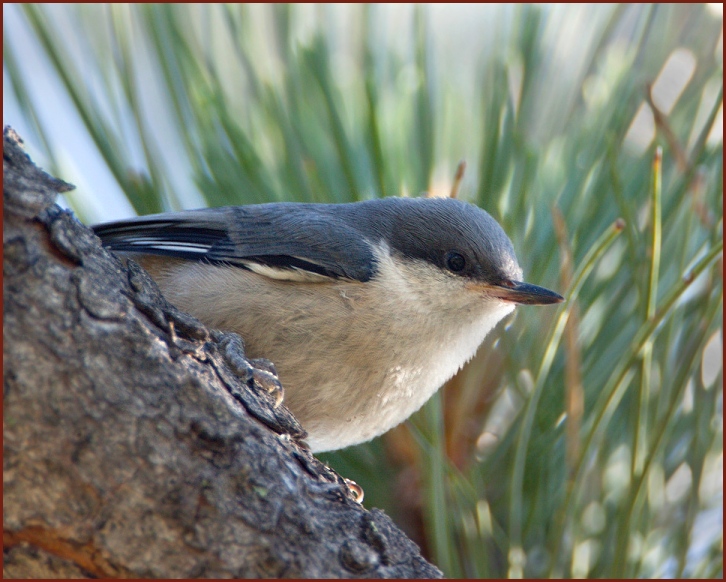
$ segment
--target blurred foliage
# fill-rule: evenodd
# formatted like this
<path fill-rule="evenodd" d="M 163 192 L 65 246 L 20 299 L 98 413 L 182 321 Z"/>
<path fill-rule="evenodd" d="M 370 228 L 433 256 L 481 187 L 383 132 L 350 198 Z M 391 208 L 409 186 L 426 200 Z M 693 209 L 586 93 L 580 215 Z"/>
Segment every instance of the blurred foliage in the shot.
<path fill-rule="evenodd" d="M 568 301 L 559 308 L 522 308 L 489 336 L 476 358 L 407 423 L 371 443 L 323 456 L 336 469 L 365 487 L 366 505 L 384 507 L 448 577 L 723 577 L 722 462 L 722 15 L 706 5 L 512 6 L 499 7 L 230 5 L 16 5 L 23 27 L 4 31 L 4 74 L 37 143 L 63 179 L 63 162 L 42 109 L 59 95 L 32 95 L 24 52 L 31 43 L 40 47 L 81 125 L 137 213 L 146 214 L 189 204 L 175 184 L 189 183 L 209 206 L 281 200 L 341 202 L 388 195 L 447 194 L 459 159 L 470 163 L 459 195 L 489 210 L 511 237 L 528 280 L 566 293 Z M 84 217 L 83 195 L 70 200 Z"/>

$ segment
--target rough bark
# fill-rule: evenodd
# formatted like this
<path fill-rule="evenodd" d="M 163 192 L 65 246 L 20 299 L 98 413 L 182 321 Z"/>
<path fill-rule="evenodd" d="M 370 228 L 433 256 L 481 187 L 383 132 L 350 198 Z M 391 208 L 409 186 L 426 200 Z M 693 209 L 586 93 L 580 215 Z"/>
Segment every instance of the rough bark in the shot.
<path fill-rule="evenodd" d="M 56 194 L 72 187 L 40 171 L 22 150 L 19 138 L 8 128 L 4 133 L 4 459 L 4 574 L 8 577 L 441 577 L 441 572 L 421 558 L 418 548 L 381 511 L 362 508 L 341 478 L 313 457 L 299 441 L 305 434 L 287 409 L 255 381 L 254 363 L 246 360 L 239 336 L 211 331 L 167 303 L 147 274 L 131 261 L 127 266 L 106 250 L 88 228 L 54 204 Z"/>

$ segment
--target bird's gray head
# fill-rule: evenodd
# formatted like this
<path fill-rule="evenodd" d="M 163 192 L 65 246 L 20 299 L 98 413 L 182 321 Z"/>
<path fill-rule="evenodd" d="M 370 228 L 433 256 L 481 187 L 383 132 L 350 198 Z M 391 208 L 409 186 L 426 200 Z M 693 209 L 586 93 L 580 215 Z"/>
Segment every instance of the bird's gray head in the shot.
<path fill-rule="evenodd" d="M 388 246 L 392 256 L 405 261 L 423 261 L 463 284 L 468 289 L 512 303 L 531 304 L 548 304 L 563 301 L 561 296 L 544 288 L 522 282 L 522 270 L 518 264 L 512 243 L 498 223 L 486 212 L 475 205 L 451 198 L 389 198 L 347 205 L 362 235 L 370 238 L 372 234 Z"/>

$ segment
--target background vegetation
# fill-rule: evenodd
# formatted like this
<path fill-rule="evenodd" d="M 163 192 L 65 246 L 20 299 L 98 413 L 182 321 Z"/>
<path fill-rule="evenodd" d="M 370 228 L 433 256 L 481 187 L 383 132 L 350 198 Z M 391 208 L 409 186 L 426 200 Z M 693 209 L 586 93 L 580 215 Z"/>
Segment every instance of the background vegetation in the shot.
<path fill-rule="evenodd" d="M 468 164 L 458 195 L 488 210 L 511 236 L 528 281 L 561 291 L 569 299 L 559 308 L 523 308 L 494 331 L 474 360 L 410 421 L 371 443 L 324 456 L 333 467 L 365 488 L 367 505 L 385 508 L 448 576 L 723 577 L 722 377 L 722 11 L 709 5 L 510 6 L 88 5 L 24 5 L 4 5 L 4 120 L 20 132 L 37 162 L 80 188 L 67 198 L 81 219 L 91 222 L 185 207 L 291 200 L 340 202 L 389 195 L 449 194 L 460 159 Z"/>

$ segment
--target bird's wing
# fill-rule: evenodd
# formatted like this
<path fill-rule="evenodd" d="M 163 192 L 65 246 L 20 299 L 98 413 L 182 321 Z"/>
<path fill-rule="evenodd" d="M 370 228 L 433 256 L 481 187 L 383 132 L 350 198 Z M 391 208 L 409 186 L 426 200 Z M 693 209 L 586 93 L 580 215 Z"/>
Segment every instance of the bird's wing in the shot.
<path fill-rule="evenodd" d="M 229 264 L 245 268 L 276 279 L 313 281 L 343 278 L 361 281 L 369 281 L 375 270 L 375 259 L 370 244 L 336 213 L 334 205 L 274 203 L 236 207 L 196 210 L 145 216 L 116 222 L 96 225 L 92 228 L 107 248 L 118 251 L 142 253 Z"/>

